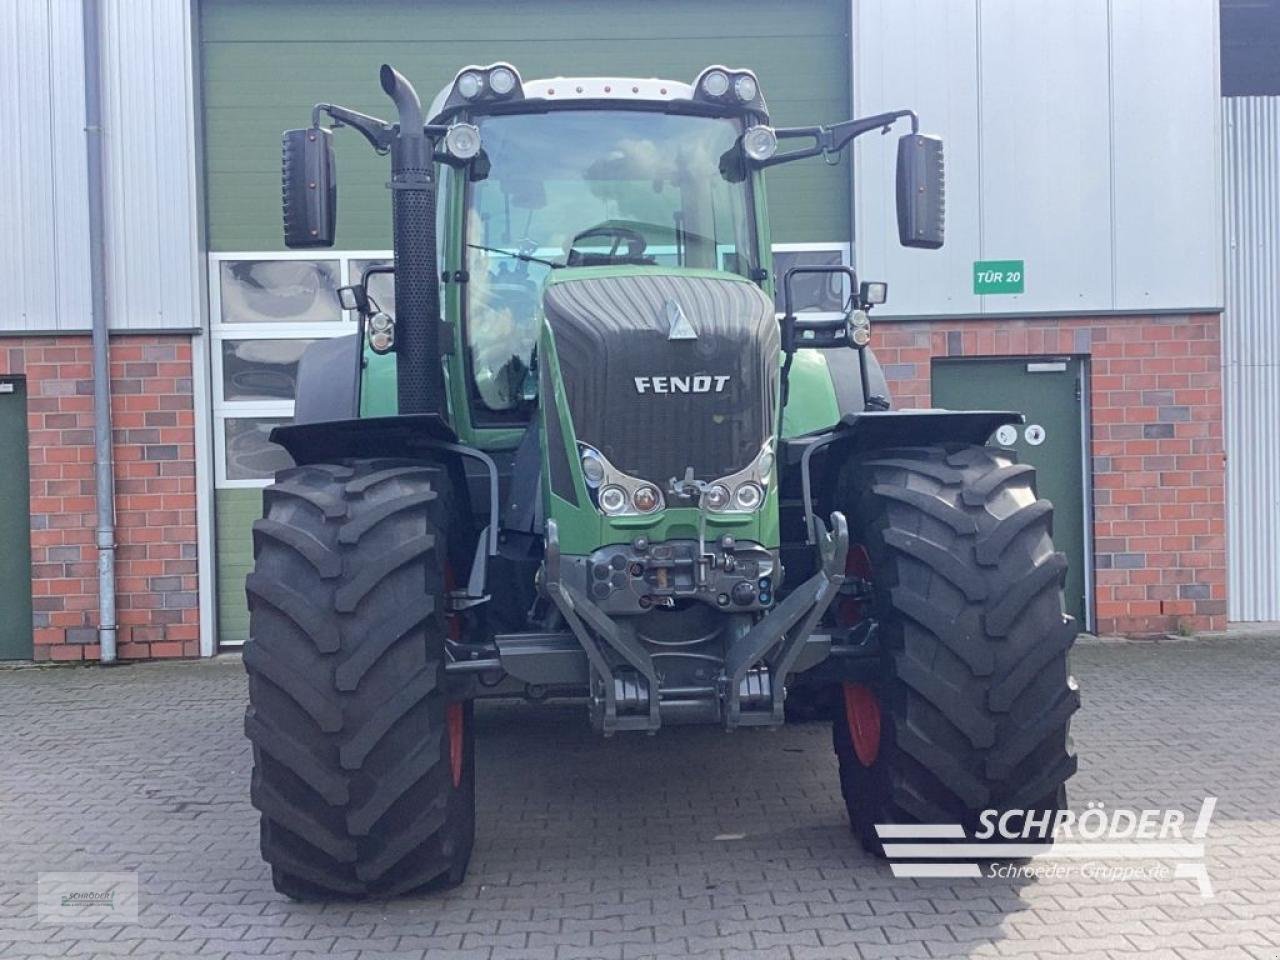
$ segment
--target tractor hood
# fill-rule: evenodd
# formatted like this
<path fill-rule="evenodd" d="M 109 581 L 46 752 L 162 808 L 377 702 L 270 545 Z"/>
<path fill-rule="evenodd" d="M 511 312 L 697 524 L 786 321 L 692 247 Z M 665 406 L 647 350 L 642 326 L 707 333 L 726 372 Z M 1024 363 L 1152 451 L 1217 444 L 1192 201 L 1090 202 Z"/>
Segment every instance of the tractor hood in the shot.
<path fill-rule="evenodd" d="M 779 361 L 779 332 L 772 302 L 756 285 L 731 273 L 652 267 L 608 269 L 592 268 L 557 270 L 544 291 L 543 309 L 552 349 L 542 355 L 555 357 L 576 441 L 593 447 L 616 468 L 633 477 L 654 482 L 669 498 L 672 479 L 710 482 L 748 467 L 774 432 Z"/>

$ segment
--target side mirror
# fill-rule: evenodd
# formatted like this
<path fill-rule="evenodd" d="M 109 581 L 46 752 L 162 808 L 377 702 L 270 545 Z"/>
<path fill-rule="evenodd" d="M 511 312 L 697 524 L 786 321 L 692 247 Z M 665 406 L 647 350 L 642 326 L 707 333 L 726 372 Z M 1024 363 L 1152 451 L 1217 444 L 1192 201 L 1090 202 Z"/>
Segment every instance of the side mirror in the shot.
<path fill-rule="evenodd" d="M 859 290 L 855 271 L 851 267 L 835 264 L 813 264 L 795 266 L 787 269 L 783 278 L 784 308 L 780 323 L 781 351 L 789 355 L 802 348 L 819 349 L 829 349 L 851 346 L 851 316 L 826 319 L 800 319 L 794 309 L 793 282 L 795 277 L 807 274 L 842 275 L 847 278 L 851 290 Z"/>
<path fill-rule="evenodd" d="M 344 310 L 353 311 L 362 314 L 366 314 L 370 312 L 369 298 L 363 282 L 338 288 L 337 294 L 340 305 Z"/>
<path fill-rule="evenodd" d="M 284 131 L 282 141 L 282 191 L 284 242 L 291 249 L 333 246 L 336 226 L 336 183 L 332 132 L 319 127 Z"/>
<path fill-rule="evenodd" d="M 940 248 L 944 241 L 945 200 L 943 143 L 941 138 L 912 133 L 899 138 L 897 162 L 897 212 L 900 242 L 903 246 L 930 249 Z"/>

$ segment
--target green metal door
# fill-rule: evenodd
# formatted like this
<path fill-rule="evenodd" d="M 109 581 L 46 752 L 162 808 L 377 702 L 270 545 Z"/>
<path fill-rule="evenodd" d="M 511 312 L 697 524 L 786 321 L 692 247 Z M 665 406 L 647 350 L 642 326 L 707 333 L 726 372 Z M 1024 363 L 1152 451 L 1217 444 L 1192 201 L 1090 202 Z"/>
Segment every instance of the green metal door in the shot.
<path fill-rule="evenodd" d="M 1057 357 L 1040 359 L 994 359 L 972 358 L 934 359 L 932 367 L 932 396 L 934 405 L 952 409 L 1006 409 L 1025 413 L 1026 424 L 1002 428 L 989 442 L 1016 450 L 1020 461 L 1036 466 L 1038 494 L 1054 503 L 1054 546 L 1066 555 L 1069 565 L 1065 589 L 1067 612 L 1076 617 L 1083 630 L 1090 625 L 1086 565 L 1087 534 L 1085 520 L 1086 490 L 1083 463 L 1083 427 L 1084 365 L 1079 359 Z"/>
<path fill-rule="evenodd" d="M 0 377 L 0 660 L 25 660 L 33 657 L 30 545 L 29 487 L 25 381 L 20 378 Z"/>

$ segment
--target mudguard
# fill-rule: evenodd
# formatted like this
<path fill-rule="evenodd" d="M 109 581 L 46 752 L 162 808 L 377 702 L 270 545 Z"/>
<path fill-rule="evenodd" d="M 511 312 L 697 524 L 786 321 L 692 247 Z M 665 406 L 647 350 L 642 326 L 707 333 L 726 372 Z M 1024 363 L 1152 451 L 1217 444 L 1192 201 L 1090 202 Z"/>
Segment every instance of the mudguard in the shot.
<path fill-rule="evenodd" d="M 830 433 L 834 442 L 853 450 L 885 447 L 930 445 L 949 441 L 972 444 L 984 444 L 995 430 L 1006 424 L 1020 424 L 1025 421 L 1022 413 L 1011 411 L 957 411 L 936 408 L 932 409 L 877 411 L 846 414 Z"/>
<path fill-rule="evenodd" d="M 298 365 L 294 423 L 301 424 L 352 419 L 358 417 L 360 374 L 357 334 L 315 341 L 304 351 Z"/>
<path fill-rule="evenodd" d="M 920 409 L 845 414 L 833 428 L 785 440 L 783 444 L 784 461 L 791 469 L 799 465 L 807 538 L 809 543 L 815 543 L 815 522 L 818 517 L 814 495 L 814 472 L 818 474 L 817 490 L 830 491 L 840 465 L 852 456 L 879 449 L 926 446 L 951 442 L 976 445 L 985 444 L 992 433 L 1002 425 L 1024 423 L 1023 413 L 1009 411 L 954 411 L 942 409 Z"/>

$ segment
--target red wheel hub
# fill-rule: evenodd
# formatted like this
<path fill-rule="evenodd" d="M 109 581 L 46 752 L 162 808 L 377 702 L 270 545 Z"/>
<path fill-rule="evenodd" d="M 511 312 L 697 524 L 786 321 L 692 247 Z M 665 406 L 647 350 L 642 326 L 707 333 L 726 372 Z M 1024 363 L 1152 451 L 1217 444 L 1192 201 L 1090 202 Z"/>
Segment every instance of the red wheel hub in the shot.
<path fill-rule="evenodd" d="M 845 682 L 843 686 L 845 716 L 855 754 L 864 767 L 872 767 L 878 756 L 881 734 L 881 719 L 878 698 L 872 689 L 864 684 Z"/>
<path fill-rule="evenodd" d="M 460 702 L 452 702 L 446 706 L 446 722 L 448 737 L 450 767 L 453 786 L 456 788 L 460 786 L 463 770 L 463 748 L 465 729 L 464 703 Z"/>

